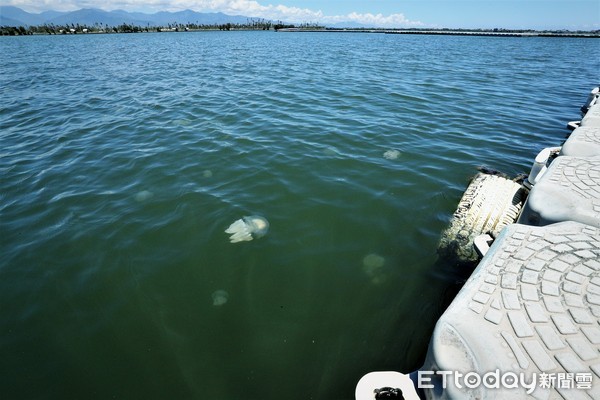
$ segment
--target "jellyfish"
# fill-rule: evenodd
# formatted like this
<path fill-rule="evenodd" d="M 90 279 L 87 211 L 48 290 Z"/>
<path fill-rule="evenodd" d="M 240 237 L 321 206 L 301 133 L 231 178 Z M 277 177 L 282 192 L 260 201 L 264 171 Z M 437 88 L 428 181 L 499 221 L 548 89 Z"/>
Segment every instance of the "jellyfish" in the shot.
<path fill-rule="evenodd" d="M 227 291 L 223 290 L 215 290 L 211 295 L 211 297 L 213 301 L 213 306 L 221 306 L 227 303 L 229 297 L 229 293 Z"/>
<path fill-rule="evenodd" d="M 202 176 L 205 178 L 211 178 L 213 176 L 213 172 L 210 170 L 205 170 L 202 172 Z"/>
<path fill-rule="evenodd" d="M 153 197 L 154 195 L 151 191 L 145 190 L 141 190 L 143 191 L 138 192 L 135 196 L 136 201 L 141 202 L 143 202 Z"/>
<path fill-rule="evenodd" d="M 174 125 L 183 126 L 187 126 L 191 125 L 192 121 L 188 119 L 183 118 L 181 119 L 177 119 L 172 121 Z"/>
<path fill-rule="evenodd" d="M 255 216 L 245 216 L 241 219 L 237 220 L 228 227 L 224 232 L 232 235 L 230 237 L 230 242 L 234 243 L 242 241 L 251 241 L 254 237 L 258 238 L 264 236 L 267 232 L 269 228 L 269 223 L 264 217 L 253 215 Z"/>
<path fill-rule="evenodd" d="M 371 253 L 363 258 L 363 271 L 371 281 L 371 282 L 375 284 L 379 284 L 383 283 L 386 279 L 386 274 L 383 268 L 385 264 L 385 258 L 375 253 Z"/>
<path fill-rule="evenodd" d="M 383 157 L 389 160 L 394 160 L 398 159 L 401 154 L 400 151 L 393 149 L 392 150 L 388 150 L 383 153 Z"/>
<path fill-rule="evenodd" d="M 323 150 L 323 154 L 327 156 L 337 156 L 339 153 L 336 147 L 334 146 L 328 146 Z"/>

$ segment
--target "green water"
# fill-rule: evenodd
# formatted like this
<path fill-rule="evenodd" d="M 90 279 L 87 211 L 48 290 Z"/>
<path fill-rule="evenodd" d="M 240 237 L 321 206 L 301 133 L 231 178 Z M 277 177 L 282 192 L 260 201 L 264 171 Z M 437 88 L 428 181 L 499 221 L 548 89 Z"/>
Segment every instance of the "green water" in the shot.
<path fill-rule="evenodd" d="M 0 38 L 1 69 L 0 142 L 0 394 L 6 399 L 100 398 L 257 399 L 351 399 L 360 376 L 375 370 L 412 371 L 422 362 L 435 321 L 459 286 L 461 275 L 436 260 L 436 244 L 476 166 L 485 165 L 512 174 L 526 172 L 539 148 L 560 144 L 566 133 L 565 122 L 578 118 L 578 108 L 599 78 L 600 62 L 590 55 L 600 53 L 598 39 L 444 37 L 411 35 L 244 32 L 202 32 L 165 34 L 48 36 Z M 254 214 L 266 217 L 271 227 L 264 237 L 232 244 L 224 230 L 237 219 Z"/>

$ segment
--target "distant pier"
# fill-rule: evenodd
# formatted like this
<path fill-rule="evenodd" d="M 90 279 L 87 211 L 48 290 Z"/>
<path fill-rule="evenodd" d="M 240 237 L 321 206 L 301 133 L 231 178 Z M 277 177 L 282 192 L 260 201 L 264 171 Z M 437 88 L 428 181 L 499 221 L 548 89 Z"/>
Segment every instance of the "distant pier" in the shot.
<path fill-rule="evenodd" d="M 433 35 L 456 36 L 474 36 L 497 37 L 553 37 L 576 38 L 600 38 L 600 31 L 583 32 L 559 31 L 522 31 L 500 30 L 449 30 L 445 29 L 435 30 L 408 29 L 404 30 L 388 29 L 364 29 L 360 28 L 354 29 L 337 29 L 321 28 L 317 29 L 311 28 L 282 28 L 276 30 L 279 32 L 308 32 L 331 33 L 374 33 L 387 34 L 410 35 Z"/>

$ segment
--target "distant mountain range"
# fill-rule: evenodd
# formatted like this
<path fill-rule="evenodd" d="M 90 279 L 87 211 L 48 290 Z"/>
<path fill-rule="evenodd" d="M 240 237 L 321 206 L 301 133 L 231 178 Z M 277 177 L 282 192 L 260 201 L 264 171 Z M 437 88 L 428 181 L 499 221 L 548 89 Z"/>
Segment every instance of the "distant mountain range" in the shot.
<path fill-rule="evenodd" d="M 175 12 L 159 12 L 152 14 L 129 12 L 123 10 L 105 11 L 98 9 L 82 9 L 70 12 L 46 11 L 39 14 L 29 13 L 17 7 L 11 6 L 0 6 L 0 26 L 37 26 L 47 24 L 61 25 L 72 24 L 78 24 L 92 26 L 96 24 L 102 24 L 110 26 L 116 26 L 124 24 L 142 26 L 166 26 L 170 24 L 196 24 L 201 25 L 230 24 L 246 24 L 251 17 L 237 15 L 233 16 L 221 13 L 201 13 L 190 10 Z"/>

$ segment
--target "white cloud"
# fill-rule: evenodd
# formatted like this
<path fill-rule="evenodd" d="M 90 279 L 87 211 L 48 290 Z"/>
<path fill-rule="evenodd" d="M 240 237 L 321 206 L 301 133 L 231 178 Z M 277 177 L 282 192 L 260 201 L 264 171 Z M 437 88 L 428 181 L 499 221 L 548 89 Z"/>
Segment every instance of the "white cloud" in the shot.
<path fill-rule="evenodd" d="M 424 24 L 418 21 L 413 21 L 409 20 L 402 14 L 394 14 L 388 15 L 365 13 L 367 14 L 361 14 L 354 12 L 347 15 L 324 17 L 323 22 L 329 23 L 350 22 L 354 22 L 371 27 L 385 27 L 389 28 L 396 27 L 412 27 L 423 26 Z"/>
<path fill-rule="evenodd" d="M 344 15 L 324 15 L 321 10 L 312 10 L 307 8 L 293 7 L 282 5 L 264 5 L 254 0 L 108 0 L 101 2 L 97 0 L 4 0 L 3 4 L 16 6 L 30 12 L 40 12 L 46 10 L 71 11 L 83 8 L 100 8 L 106 10 L 122 9 L 128 11 L 134 11 L 150 13 L 161 11 L 178 11 L 189 9 L 200 12 L 221 12 L 231 15 L 241 15 L 295 23 L 312 23 L 331 24 L 347 22 L 352 22 L 372 27 L 399 27 L 422 26 L 421 22 L 408 20 L 403 14 L 395 14 L 387 15 L 366 13 L 362 14 L 354 12 Z"/>

